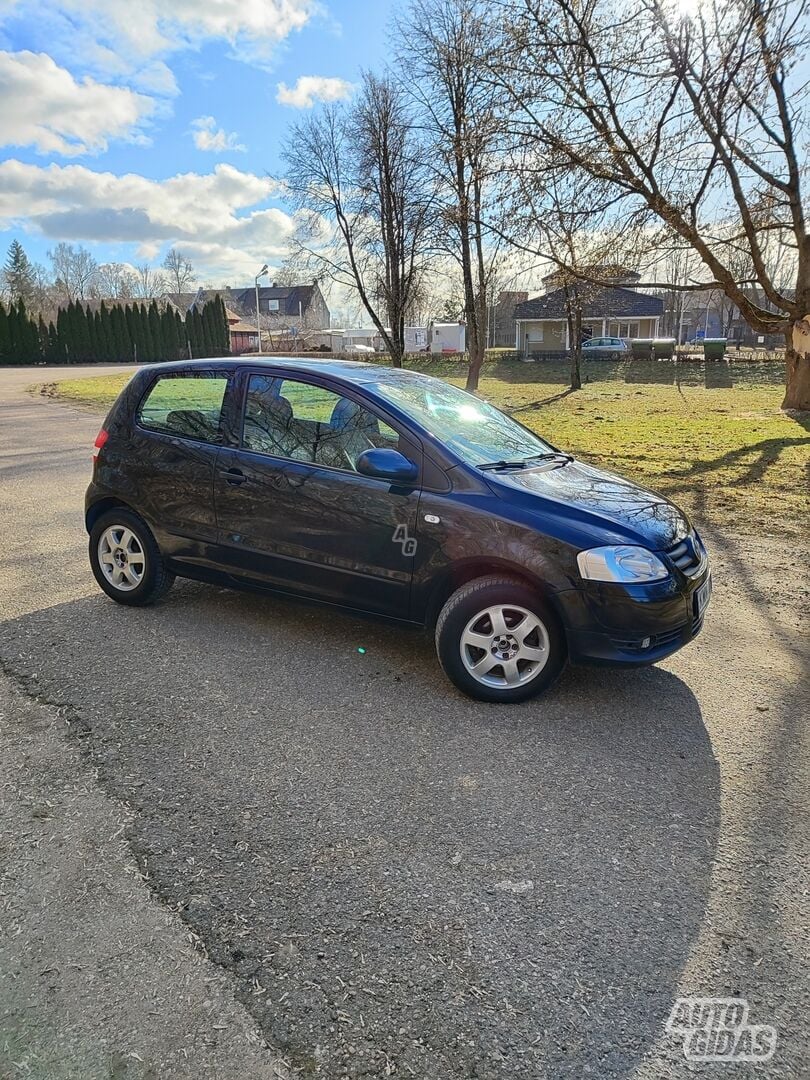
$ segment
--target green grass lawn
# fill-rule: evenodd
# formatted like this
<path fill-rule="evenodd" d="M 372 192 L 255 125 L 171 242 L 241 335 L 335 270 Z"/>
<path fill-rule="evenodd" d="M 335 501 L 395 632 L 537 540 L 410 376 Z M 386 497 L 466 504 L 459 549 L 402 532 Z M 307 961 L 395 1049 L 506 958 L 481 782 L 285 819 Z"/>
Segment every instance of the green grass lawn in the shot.
<path fill-rule="evenodd" d="M 479 392 L 552 443 L 670 496 L 700 522 L 752 532 L 798 536 L 807 528 L 810 418 L 785 416 L 779 408 L 784 392 L 781 366 L 744 364 L 684 364 L 633 362 L 591 362 L 584 374 L 588 380 L 581 391 L 568 392 L 565 365 L 549 362 L 526 364 L 512 360 L 485 364 Z M 125 373 L 91 378 L 61 380 L 36 389 L 51 396 L 104 412 L 130 376 Z M 424 360 L 410 365 L 463 386 L 464 365 L 455 360 Z"/>

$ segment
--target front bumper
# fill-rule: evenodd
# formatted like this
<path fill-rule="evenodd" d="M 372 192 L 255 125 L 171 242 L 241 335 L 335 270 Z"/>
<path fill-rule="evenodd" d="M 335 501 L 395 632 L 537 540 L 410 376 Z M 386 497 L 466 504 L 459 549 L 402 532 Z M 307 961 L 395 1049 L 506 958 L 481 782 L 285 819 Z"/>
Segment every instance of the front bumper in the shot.
<path fill-rule="evenodd" d="M 628 586 L 612 583 L 584 582 L 581 588 L 556 593 L 566 632 L 571 663 L 588 663 L 636 666 L 652 664 L 672 654 L 694 639 L 701 632 L 706 607 L 699 611 L 697 605 L 700 590 L 710 576 L 707 565 L 694 579 L 675 574 L 663 582 Z"/>

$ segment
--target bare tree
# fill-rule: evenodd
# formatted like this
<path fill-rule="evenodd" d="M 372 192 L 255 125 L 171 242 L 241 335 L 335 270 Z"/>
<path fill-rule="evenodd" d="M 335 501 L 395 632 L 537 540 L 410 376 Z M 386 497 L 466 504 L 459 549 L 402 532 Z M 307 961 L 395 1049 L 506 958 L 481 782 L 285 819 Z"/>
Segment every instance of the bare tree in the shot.
<path fill-rule="evenodd" d="M 134 296 L 138 285 L 137 278 L 129 265 L 115 262 L 99 264 L 96 280 L 96 288 L 101 298 L 127 299 Z"/>
<path fill-rule="evenodd" d="M 494 266 L 498 238 L 487 235 L 484 220 L 490 186 L 497 168 L 495 140 L 498 128 L 492 83 L 483 61 L 489 47 L 489 29 L 479 0 L 414 0 L 398 27 L 400 67 L 408 76 L 403 80 L 418 105 L 428 142 L 428 153 L 441 189 L 442 212 L 437 218 L 437 244 L 459 261 L 462 278 L 469 364 L 466 389 L 476 390 L 487 344 L 488 285 Z"/>
<path fill-rule="evenodd" d="M 145 263 L 135 267 L 134 296 L 140 299 L 146 299 L 159 296 L 167 290 L 167 281 L 164 275 L 159 271 L 154 270 L 149 264 Z"/>
<path fill-rule="evenodd" d="M 98 264 L 90 252 L 81 246 L 75 247 L 71 244 L 61 242 L 48 252 L 48 257 L 51 263 L 55 287 L 62 303 L 88 299 L 91 296 L 98 269 Z"/>
<path fill-rule="evenodd" d="M 663 283 L 660 295 L 664 302 L 664 334 L 674 338 L 678 344 L 682 344 L 683 328 L 689 305 L 690 293 L 687 287 L 699 281 L 700 261 L 693 249 L 675 238 L 668 244 L 665 238 L 662 247 L 662 257 L 656 261 L 649 271 Z"/>
<path fill-rule="evenodd" d="M 175 292 L 182 293 L 197 279 L 192 263 L 176 248 L 172 248 L 167 254 L 162 265 L 170 289 Z"/>
<path fill-rule="evenodd" d="M 490 69 L 508 103 L 513 137 L 551 152 L 570 167 L 612 185 L 630 219 L 661 222 L 700 256 L 710 285 L 722 290 L 756 331 L 786 336 L 787 390 L 783 407 L 810 408 L 810 244 L 801 189 L 806 163 L 800 143 L 808 96 L 799 62 L 807 52 L 807 0 L 709 0 L 690 15 L 663 0 L 632 0 L 618 8 L 609 0 L 503 0 L 497 6 L 498 49 Z M 795 271 L 791 289 L 779 288 L 764 254 L 769 238 L 775 235 L 792 251 Z M 752 282 L 737 280 L 731 265 L 731 252 L 745 251 L 753 269 Z"/>
<path fill-rule="evenodd" d="M 359 99 L 353 107 L 331 106 L 295 125 L 283 146 L 287 195 L 299 213 L 298 249 L 310 264 L 319 266 L 337 284 L 355 291 L 385 344 L 394 365 L 402 366 L 405 318 L 421 278 L 431 203 L 423 185 L 424 166 L 400 89 L 391 79 L 365 74 Z"/>
<path fill-rule="evenodd" d="M 611 200 L 605 186 L 583 173 L 559 167 L 553 159 L 542 157 L 530 169 L 524 156 L 523 168 L 515 171 L 512 181 L 514 195 L 504 203 L 510 230 L 522 238 L 517 242 L 525 250 L 534 242 L 533 253 L 544 257 L 554 267 L 546 279 L 562 296 L 570 361 L 570 388 L 581 389 L 581 365 L 584 334 L 583 323 L 589 307 L 609 301 L 604 289 L 624 279 L 626 264 L 635 262 L 638 247 L 632 234 L 618 235 L 611 217 Z"/>

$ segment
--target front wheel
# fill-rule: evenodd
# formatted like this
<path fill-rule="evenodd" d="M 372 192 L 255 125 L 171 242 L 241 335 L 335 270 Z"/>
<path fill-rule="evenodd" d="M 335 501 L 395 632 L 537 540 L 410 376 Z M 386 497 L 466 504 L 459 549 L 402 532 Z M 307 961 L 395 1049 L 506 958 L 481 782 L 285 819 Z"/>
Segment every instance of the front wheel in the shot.
<path fill-rule="evenodd" d="M 468 696 L 487 702 L 510 703 L 526 700 L 550 686 L 565 665 L 566 653 L 564 633 L 557 617 L 540 595 L 529 586 L 511 577 L 490 576 L 473 581 L 461 587 L 448 599 L 441 612 L 436 627 L 436 648 L 443 669 L 452 682 Z"/>
<path fill-rule="evenodd" d="M 104 513 L 95 524 L 90 532 L 89 555 L 93 573 L 101 589 L 116 602 L 132 606 L 142 606 L 152 603 L 169 590 L 176 576 L 166 569 L 158 546 L 147 524 L 134 512 L 121 508 Z"/>

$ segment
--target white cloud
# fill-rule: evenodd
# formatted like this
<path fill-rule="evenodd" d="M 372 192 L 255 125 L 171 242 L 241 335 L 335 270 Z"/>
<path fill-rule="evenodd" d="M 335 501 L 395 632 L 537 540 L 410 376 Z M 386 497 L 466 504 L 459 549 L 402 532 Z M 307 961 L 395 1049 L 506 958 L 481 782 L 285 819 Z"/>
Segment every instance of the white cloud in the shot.
<path fill-rule="evenodd" d="M 234 151 L 245 151 L 246 147 L 238 142 L 238 135 L 234 133 L 228 133 L 223 129 L 217 127 L 216 121 L 213 116 L 202 116 L 191 122 L 192 133 L 195 145 L 199 150 L 217 153 L 223 153 L 229 150 Z"/>
<path fill-rule="evenodd" d="M 351 96 L 354 90 L 353 84 L 345 80 L 338 78 L 319 76 L 300 76 L 294 87 L 290 88 L 283 82 L 278 84 L 276 98 L 277 102 L 283 105 L 295 108 L 311 108 L 316 101 L 327 102 L 332 102 L 345 99 Z"/>
<path fill-rule="evenodd" d="M 153 100 L 130 89 L 101 84 L 88 77 L 79 81 L 44 53 L 0 51 L 0 99 L 6 103 L 0 112 L 0 145 L 34 146 L 39 152 L 73 156 L 106 150 L 110 139 L 143 139 L 142 129 L 144 122 L 156 111 Z"/>
<path fill-rule="evenodd" d="M 163 61 L 174 52 L 202 46 L 206 41 L 219 40 L 229 43 L 231 58 L 264 66 L 270 62 L 279 43 L 306 25 L 319 8 L 318 0 L 141 0 L 134 6 L 131 0 L 18 0 L 12 6 L 0 0 L 0 23 L 13 19 L 24 22 L 30 33 L 39 34 L 45 48 L 64 62 L 106 77 L 131 78 L 139 87 L 161 93 L 176 93 L 173 75 Z"/>
<path fill-rule="evenodd" d="M 56 240 L 136 244 L 140 252 L 152 252 L 175 244 L 198 263 L 199 272 L 212 275 L 226 273 L 248 275 L 254 263 L 281 261 L 295 221 L 282 210 L 265 205 L 278 191 L 275 181 L 219 163 L 210 174 L 187 173 L 158 181 L 136 174 L 117 176 L 108 172 L 97 172 L 80 165 L 39 167 L 11 159 L 0 163 L 0 228 L 22 226 Z"/>

